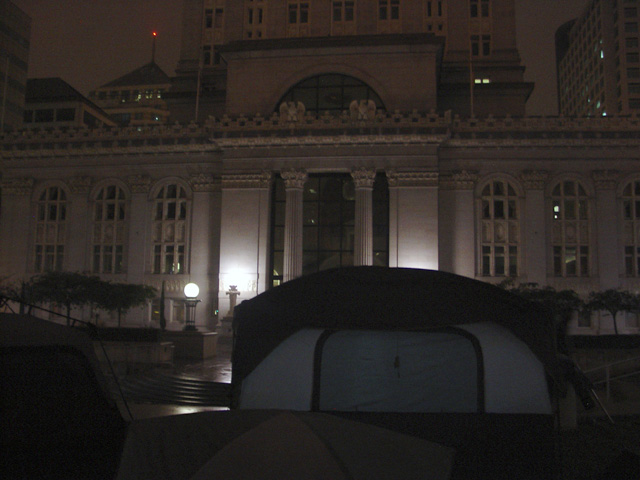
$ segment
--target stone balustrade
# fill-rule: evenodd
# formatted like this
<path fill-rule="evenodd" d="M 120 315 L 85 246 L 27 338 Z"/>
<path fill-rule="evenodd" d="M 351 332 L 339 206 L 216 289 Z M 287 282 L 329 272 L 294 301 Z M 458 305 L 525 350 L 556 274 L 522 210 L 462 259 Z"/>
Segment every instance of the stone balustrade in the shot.
<path fill-rule="evenodd" d="M 413 136 L 416 140 L 434 142 L 474 142 L 553 141 L 598 142 L 602 143 L 625 142 L 635 144 L 640 142 L 640 116 L 574 117 L 503 117 L 461 118 L 447 113 L 440 115 L 434 112 L 377 112 L 372 119 L 355 119 L 345 111 L 341 116 L 326 114 L 316 117 L 308 113 L 299 119 L 291 120 L 275 113 L 268 117 L 261 116 L 211 117 L 203 124 L 171 124 L 147 126 L 114 127 L 17 130 L 0 134 L 0 158 L 6 158 L 90 155 L 115 155 L 202 152 L 211 152 L 228 145 L 251 144 L 250 138 L 280 138 L 282 143 L 286 143 L 285 139 L 315 137 L 315 142 L 332 141 L 338 136 L 355 138 L 364 142 L 379 137 L 384 144 L 395 136 Z"/>

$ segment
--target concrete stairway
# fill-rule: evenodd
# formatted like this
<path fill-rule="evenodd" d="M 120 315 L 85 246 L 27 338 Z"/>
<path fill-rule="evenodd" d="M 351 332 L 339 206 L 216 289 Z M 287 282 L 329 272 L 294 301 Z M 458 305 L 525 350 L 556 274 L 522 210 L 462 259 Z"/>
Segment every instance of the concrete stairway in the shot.
<path fill-rule="evenodd" d="M 199 406 L 206 406 L 229 407 L 230 384 L 209 381 L 194 377 L 178 374 L 171 374 L 160 372 L 154 372 L 144 376 L 128 376 L 119 380 L 125 398 L 129 401 L 146 403 Z"/>

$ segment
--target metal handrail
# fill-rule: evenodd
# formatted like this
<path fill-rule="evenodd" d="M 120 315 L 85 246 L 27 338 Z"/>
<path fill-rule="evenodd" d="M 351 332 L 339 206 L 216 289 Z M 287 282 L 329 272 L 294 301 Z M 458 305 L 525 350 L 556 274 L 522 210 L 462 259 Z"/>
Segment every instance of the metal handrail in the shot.
<path fill-rule="evenodd" d="M 582 372 L 586 375 L 594 372 L 604 370 L 605 375 L 605 379 L 603 380 L 593 382 L 594 385 L 605 384 L 606 396 L 607 400 L 610 400 L 610 383 L 614 380 L 618 380 L 640 374 L 640 368 L 635 371 L 628 373 L 617 375 L 613 377 L 611 375 L 611 368 L 623 364 L 633 362 L 640 362 L 640 356 L 605 364 Z"/>

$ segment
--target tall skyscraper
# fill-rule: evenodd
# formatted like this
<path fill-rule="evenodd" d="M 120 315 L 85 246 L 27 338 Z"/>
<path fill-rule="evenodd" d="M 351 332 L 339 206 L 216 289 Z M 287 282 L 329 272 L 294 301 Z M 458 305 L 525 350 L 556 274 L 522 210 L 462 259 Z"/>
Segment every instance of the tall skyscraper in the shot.
<path fill-rule="evenodd" d="M 31 19 L 10 0 L 0 0 L 0 130 L 20 127 L 22 123 L 25 98 Z"/>
<path fill-rule="evenodd" d="M 564 115 L 579 116 L 627 115 L 640 111 L 640 64 L 639 41 L 640 5 L 637 0 L 594 0 L 589 3 L 580 17 L 561 26 L 556 33 L 556 57 L 557 63 L 559 112 Z"/>

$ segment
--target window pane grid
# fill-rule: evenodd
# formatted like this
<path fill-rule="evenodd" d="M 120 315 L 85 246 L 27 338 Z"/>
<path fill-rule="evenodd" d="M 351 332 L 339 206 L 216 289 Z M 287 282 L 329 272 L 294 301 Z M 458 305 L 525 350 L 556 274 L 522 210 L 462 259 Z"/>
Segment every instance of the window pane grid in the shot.
<path fill-rule="evenodd" d="M 623 226 L 624 261 L 625 275 L 628 277 L 640 277 L 640 179 L 627 184 L 623 191 L 622 202 L 623 212 L 622 210 Z"/>
<path fill-rule="evenodd" d="M 116 185 L 112 185 L 102 188 L 96 198 L 94 209 L 93 248 L 93 273 L 122 273 L 124 269 L 124 251 L 126 224 L 126 203 L 124 191 Z"/>
<path fill-rule="evenodd" d="M 36 227 L 34 261 L 34 268 L 36 272 L 62 270 L 64 261 L 64 249 L 66 226 L 66 214 L 67 208 L 65 191 L 58 187 L 52 185 L 40 194 L 36 210 Z"/>
<path fill-rule="evenodd" d="M 187 218 L 190 203 L 187 197 L 186 191 L 181 185 L 172 184 L 161 188 L 156 196 L 154 212 L 154 220 L 152 230 L 153 253 L 152 264 L 152 273 L 157 274 L 181 274 L 186 273 Z"/>
<path fill-rule="evenodd" d="M 588 277 L 590 273 L 590 235 L 588 199 L 584 188 L 578 181 L 566 180 L 556 185 L 552 191 L 553 275 L 560 277 Z"/>
<path fill-rule="evenodd" d="M 482 276 L 518 276 L 520 231 L 519 216 L 519 204 L 515 189 L 507 181 L 495 180 L 488 183 L 482 190 L 480 202 L 481 232 L 481 264 L 480 271 Z"/>

